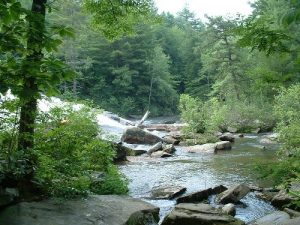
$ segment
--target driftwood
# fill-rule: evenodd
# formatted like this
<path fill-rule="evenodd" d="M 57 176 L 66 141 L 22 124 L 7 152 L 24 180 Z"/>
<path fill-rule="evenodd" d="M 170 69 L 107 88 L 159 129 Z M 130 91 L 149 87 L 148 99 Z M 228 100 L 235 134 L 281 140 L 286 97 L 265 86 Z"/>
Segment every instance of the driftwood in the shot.
<path fill-rule="evenodd" d="M 136 125 L 137 127 L 141 127 L 144 122 L 148 117 L 150 113 L 150 111 L 147 111 L 142 118 Z"/>

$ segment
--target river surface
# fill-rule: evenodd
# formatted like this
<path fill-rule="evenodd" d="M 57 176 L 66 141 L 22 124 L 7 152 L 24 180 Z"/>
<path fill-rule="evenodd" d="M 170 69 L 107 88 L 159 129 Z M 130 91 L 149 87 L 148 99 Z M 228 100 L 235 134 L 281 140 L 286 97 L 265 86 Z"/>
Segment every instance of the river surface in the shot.
<path fill-rule="evenodd" d="M 219 151 L 218 154 L 202 154 L 188 153 L 178 146 L 174 157 L 163 159 L 164 158 L 134 157 L 132 161 L 120 166 L 121 170 L 129 180 L 130 196 L 142 199 L 159 207 L 161 219 L 175 206 L 175 200 L 150 200 L 151 190 L 156 187 L 169 186 L 182 186 L 187 188 L 186 194 L 223 184 L 228 187 L 238 184 L 244 183 L 248 185 L 252 185 L 266 187 L 271 183 L 263 183 L 257 179 L 255 168 L 255 164 L 264 163 L 274 160 L 277 145 L 270 145 L 264 150 L 259 142 L 266 134 L 255 135 L 249 134 L 242 138 L 237 138 L 231 151 Z M 237 213 L 236 217 L 246 222 L 259 218 L 276 210 L 270 204 L 255 197 L 255 193 L 251 192 L 240 201 L 245 204 L 237 206 Z M 215 204 L 213 195 L 209 200 L 212 205 L 216 205 Z"/>

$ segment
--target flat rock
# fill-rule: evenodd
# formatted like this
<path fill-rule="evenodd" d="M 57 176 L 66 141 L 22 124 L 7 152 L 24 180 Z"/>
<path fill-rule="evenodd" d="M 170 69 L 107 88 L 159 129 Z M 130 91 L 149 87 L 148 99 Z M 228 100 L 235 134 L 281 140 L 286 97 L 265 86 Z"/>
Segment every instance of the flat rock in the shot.
<path fill-rule="evenodd" d="M 169 187 L 160 187 L 153 190 L 152 189 L 152 194 L 151 198 L 158 199 L 173 199 L 179 196 L 185 192 L 186 190 L 186 188 L 184 187 L 180 187 L 173 186 Z"/>
<path fill-rule="evenodd" d="M 159 208 L 140 200 L 127 197 L 107 195 L 108 196 L 91 196 L 85 200 L 46 200 L 39 202 L 25 202 L 12 206 L 6 208 L 0 212 L 0 224 L 11 225 L 82 225 L 123 225 L 127 224 L 134 225 L 145 225 L 158 222 L 159 218 Z"/>
<path fill-rule="evenodd" d="M 165 152 L 163 151 L 157 151 L 153 153 L 152 152 L 151 157 L 156 158 L 166 158 L 171 157 L 174 155 Z"/>
<path fill-rule="evenodd" d="M 229 215 L 225 215 L 220 211 L 207 204 L 181 203 L 174 208 L 169 215 L 166 216 L 161 225 L 243 225 L 243 222 Z"/>
<path fill-rule="evenodd" d="M 290 219 L 290 215 L 285 212 L 281 211 L 277 211 L 275 212 L 258 219 L 255 221 L 250 224 L 252 225 L 282 225 L 282 223 Z"/>
<path fill-rule="evenodd" d="M 127 128 L 123 134 L 121 139 L 123 143 L 124 142 L 131 144 L 155 144 L 159 142 L 162 142 L 162 139 L 159 137 L 151 133 L 141 129 L 137 127 L 129 127 L 131 128 Z"/>
<path fill-rule="evenodd" d="M 180 197 L 177 200 L 177 204 L 182 203 L 198 203 L 208 199 L 209 196 L 212 195 L 219 194 L 227 190 L 227 188 L 222 185 L 211 188 L 206 189 L 196 192 Z"/>
<path fill-rule="evenodd" d="M 242 184 L 232 187 L 225 191 L 221 193 L 218 197 L 218 201 L 223 204 L 232 203 L 236 203 L 238 202 L 245 196 L 250 192 L 250 188 L 247 186 L 243 184 Z"/>
<path fill-rule="evenodd" d="M 190 153 L 215 153 L 215 149 L 216 145 L 212 143 L 206 143 L 208 144 L 198 145 L 191 146 L 185 147 L 182 148 L 186 150 Z"/>

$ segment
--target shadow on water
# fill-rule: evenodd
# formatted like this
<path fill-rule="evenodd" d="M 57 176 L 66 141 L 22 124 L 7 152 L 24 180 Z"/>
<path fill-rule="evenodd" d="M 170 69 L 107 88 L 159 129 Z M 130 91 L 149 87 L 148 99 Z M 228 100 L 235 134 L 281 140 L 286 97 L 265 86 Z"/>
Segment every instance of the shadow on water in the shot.
<path fill-rule="evenodd" d="M 243 138 L 237 139 L 231 151 L 221 151 L 217 154 L 194 154 L 185 152 L 178 146 L 175 157 L 166 159 L 140 160 L 136 162 L 120 166 L 121 171 L 129 178 L 130 182 L 129 187 L 131 196 L 143 199 L 161 208 L 160 215 L 162 219 L 172 208 L 175 205 L 175 201 L 165 200 L 149 200 L 151 191 L 154 187 L 165 186 L 183 186 L 187 188 L 187 193 L 190 193 L 219 185 L 231 186 L 236 184 L 245 183 L 249 185 L 262 186 L 269 186 L 271 183 L 264 183 L 258 180 L 254 168 L 255 164 L 271 162 L 275 159 L 275 153 L 279 145 L 269 145 L 267 149 L 263 149 L 263 146 L 258 142 L 264 135 L 247 135 Z M 254 193 L 249 193 L 242 201 L 248 207 L 237 207 L 237 213 L 236 217 L 248 222 L 275 210 L 270 204 L 256 198 Z M 211 203 L 214 204 L 213 198 L 210 198 Z"/>

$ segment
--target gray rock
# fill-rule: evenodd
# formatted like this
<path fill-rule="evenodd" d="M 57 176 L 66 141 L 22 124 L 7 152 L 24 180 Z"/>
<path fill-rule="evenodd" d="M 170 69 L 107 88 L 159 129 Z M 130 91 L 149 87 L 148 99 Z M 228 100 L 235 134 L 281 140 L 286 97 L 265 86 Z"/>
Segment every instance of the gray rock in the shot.
<path fill-rule="evenodd" d="M 131 128 L 126 129 L 121 138 L 122 142 L 125 142 L 131 144 L 155 144 L 162 141 L 163 140 L 159 137 L 149 132 L 148 132 L 136 127 L 129 127 Z"/>
<path fill-rule="evenodd" d="M 290 215 L 292 217 L 300 217 L 300 212 L 296 211 L 292 209 L 286 208 L 284 208 L 284 211 Z"/>
<path fill-rule="evenodd" d="M 230 203 L 228 204 L 227 204 L 222 207 L 222 211 L 226 214 L 233 216 L 237 215 L 236 214 L 236 209 L 234 204 Z"/>
<path fill-rule="evenodd" d="M 276 142 L 270 139 L 265 137 L 266 138 L 262 138 L 259 142 L 261 144 L 275 144 Z"/>
<path fill-rule="evenodd" d="M 233 133 L 237 133 L 238 129 L 234 127 L 228 127 L 227 130 L 228 132 Z"/>
<path fill-rule="evenodd" d="M 147 151 L 142 149 L 132 149 L 131 153 L 133 153 L 130 155 L 135 156 L 139 156 L 143 154 L 147 153 Z"/>
<path fill-rule="evenodd" d="M 216 151 L 221 150 L 230 150 L 232 148 L 231 145 L 230 141 L 220 141 L 222 142 L 217 142 L 215 148 Z"/>
<path fill-rule="evenodd" d="M 187 150 L 190 153 L 215 153 L 215 149 L 216 145 L 212 143 L 206 143 L 208 144 L 199 145 L 184 147 L 183 149 Z"/>
<path fill-rule="evenodd" d="M 182 203 L 198 203 L 208 199 L 209 196 L 212 195 L 219 194 L 227 190 L 227 188 L 222 185 L 211 188 L 206 189 L 196 192 L 180 197 L 177 200 L 177 204 Z"/>
<path fill-rule="evenodd" d="M 151 198 L 158 199 L 173 199 L 179 196 L 185 192 L 186 190 L 186 188 L 184 187 L 177 187 L 171 186 L 173 187 L 160 187 L 153 190 L 152 189 L 152 194 Z"/>
<path fill-rule="evenodd" d="M 155 144 L 156 145 L 151 146 L 147 152 L 148 155 L 150 155 L 155 152 L 159 151 L 163 149 L 163 145 L 162 142 L 159 142 Z"/>
<path fill-rule="evenodd" d="M 163 158 L 172 157 L 172 154 L 167 153 L 163 151 L 157 151 L 153 153 L 152 152 L 151 157 L 156 158 Z"/>
<path fill-rule="evenodd" d="M 282 190 L 274 196 L 271 201 L 271 204 L 276 207 L 281 208 L 285 205 L 291 203 L 291 201 L 295 200 L 295 198 L 294 198 L 290 195 L 284 190 Z"/>
<path fill-rule="evenodd" d="M 170 214 L 166 216 L 161 225 L 203 225 L 243 225 L 243 222 L 229 215 L 225 215 L 220 211 L 207 204 L 182 203 L 178 205 L 172 210 Z"/>
<path fill-rule="evenodd" d="M 85 200 L 70 200 L 66 201 L 56 200 L 46 200 L 39 202 L 25 202 L 12 206 L 6 208 L 0 212 L 0 224 L 15 225 L 70 225 L 74 224 L 79 225 L 88 225 L 92 224 L 99 225 L 123 225 L 127 224 L 134 225 L 144 225 L 158 222 L 159 218 L 159 208 L 156 207 L 148 203 L 128 197 L 114 196 L 91 196 Z"/>
<path fill-rule="evenodd" d="M 250 224 L 252 225 L 282 225 L 282 223 L 290 219 L 290 215 L 285 212 L 280 211 L 276 211 L 276 212 L 270 214 L 258 219 L 255 221 Z"/>
<path fill-rule="evenodd" d="M 298 217 L 296 218 L 284 221 L 282 224 L 283 225 L 299 225 L 300 223 L 300 217 Z"/>
<path fill-rule="evenodd" d="M 250 192 L 250 188 L 247 186 L 243 184 L 240 184 L 240 185 L 232 187 L 229 189 L 221 193 L 218 197 L 218 201 L 223 204 L 232 203 L 236 203 L 238 202 L 245 196 Z"/>
<path fill-rule="evenodd" d="M 174 138 L 173 136 L 168 135 L 163 137 L 163 141 L 168 144 L 177 145 L 180 143 L 180 140 Z"/>
<path fill-rule="evenodd" d="M 168 145 L 163 148 L 163 152 L 169 153 L 170 154 L 174 153 L 176 150 L 173 144 L 169 145 Z"/>
<path fill-rule="evenodd" d="M 233 134 L 229 133 L 225 133 L 223 134 L 218 138 L 222 141 L 227 141 L 234 142 L 235 140 L 235 138 Z"/>

